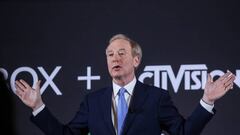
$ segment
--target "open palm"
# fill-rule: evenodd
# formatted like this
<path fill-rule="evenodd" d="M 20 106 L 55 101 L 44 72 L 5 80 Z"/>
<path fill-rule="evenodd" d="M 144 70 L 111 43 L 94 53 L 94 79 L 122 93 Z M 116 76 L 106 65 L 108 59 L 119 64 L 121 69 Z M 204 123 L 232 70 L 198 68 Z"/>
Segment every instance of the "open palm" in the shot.
<path fill-rule="evenodd" d="M 33 89 L 28 83 L 21 79 L 22 80 L 16 81 L 16 93 L 18 97 L 22 100 L 22 102 L 34 110 L 41 106 L 43 103 L 41 98 L 40 89 L 40 81 L 38 81 L 36 85 L 36 89 Z"/>
<path fill-rule="evenodd" d="M 235 81 L 235 75 L 230 72 L 228 72 L 222 76 L 215 81 L 214 82 L 212 78 L 209 74 L 208 77 L 208 79 L 205 88 L 204 93 L 203 100 L 210 104 L 212 104 L 218 99 L 225 95 L 231 88 L 232 90 L 233 84 L 234 79 Z"/>

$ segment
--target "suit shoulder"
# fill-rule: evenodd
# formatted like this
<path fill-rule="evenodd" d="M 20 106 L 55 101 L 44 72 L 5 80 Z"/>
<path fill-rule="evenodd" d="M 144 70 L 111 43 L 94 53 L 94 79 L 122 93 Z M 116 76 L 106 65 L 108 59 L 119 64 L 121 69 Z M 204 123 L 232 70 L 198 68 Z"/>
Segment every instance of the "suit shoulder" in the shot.
<path fill-rule="evenodd" d="M 151 93 L 159 95 L 164 95 L 168 96 L 169 94 L 168 90 L 166 90 L 159 88 L 158 87 L 147 84 L 143 84 L 142 82 L 143 87 L 145 87 L 145 89 Z"/>

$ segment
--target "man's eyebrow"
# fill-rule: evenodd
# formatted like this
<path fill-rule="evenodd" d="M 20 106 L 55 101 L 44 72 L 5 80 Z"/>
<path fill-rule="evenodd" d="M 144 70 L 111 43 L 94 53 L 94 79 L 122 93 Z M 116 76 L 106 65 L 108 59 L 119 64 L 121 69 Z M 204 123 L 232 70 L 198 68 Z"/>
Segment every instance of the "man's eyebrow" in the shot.
<path fill-rule="evenodd" d="M 124 48 L 122 48 L 117 51 L 125 51 L 127 49 Z"/>
<path fill-rule="evenodd" d="M 106 50 L 106 54 L 107 53 L 115 52 L 113 50 Z M 125 48 L 121 48 L 117 51 L 126 51 L 126 49 Z"/>
<path fill-rule="evenodd" d="M 106 53 L 110 53 L 114 51 L 112 50 L 106 50 Z"/>

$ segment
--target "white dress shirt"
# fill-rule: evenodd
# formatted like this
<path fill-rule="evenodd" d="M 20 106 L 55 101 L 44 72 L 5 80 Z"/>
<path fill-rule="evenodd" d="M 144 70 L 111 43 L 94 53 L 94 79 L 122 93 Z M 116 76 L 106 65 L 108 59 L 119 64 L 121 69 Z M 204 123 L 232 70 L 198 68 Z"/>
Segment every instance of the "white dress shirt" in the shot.
<path fill-rule="evenodd" d="M 116 134 L 117 132 L 117 108 L 116 110 L 118 103 L 118 97 L 119 99 L 118 93 L 120 89 L 122 87 L 113 82 L 112 81 L 113 87 L 112 103 L 112 109 L 111 113 L 112 115 L 112 119 L 113 125 L 115 129 Z M 129 108 L 129 106 L 133 92 L 134 88 L 136 84 L 136 79 L 134 76 L 134 79 L 126 85 L 123 87 L 124 89 L 125 88 L 127 92 L 124 93 L 124 96 L 128 106 Z"/>

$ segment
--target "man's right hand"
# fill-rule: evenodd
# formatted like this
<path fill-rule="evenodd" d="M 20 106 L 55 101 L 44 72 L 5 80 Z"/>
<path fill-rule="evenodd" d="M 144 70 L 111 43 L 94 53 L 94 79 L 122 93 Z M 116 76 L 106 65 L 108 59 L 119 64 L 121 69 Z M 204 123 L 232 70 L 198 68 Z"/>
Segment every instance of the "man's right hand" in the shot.
<path fill-rule="evenodd" d="M 34 111 L 43 105 L 43 103 L 40 92 L 40 85 L 41 81 L 39 80 L 36 84 L 36 89 L 34 89 L 25 81 L 21 79 L 19 80 L 17 80 L 15 84 L 16 84 L 16 93 L 18 97 L 22 100 L 22 102 L 28 106 L 34 110 L 32 111 Z"/>

